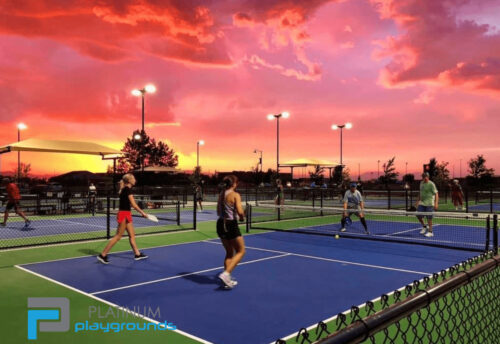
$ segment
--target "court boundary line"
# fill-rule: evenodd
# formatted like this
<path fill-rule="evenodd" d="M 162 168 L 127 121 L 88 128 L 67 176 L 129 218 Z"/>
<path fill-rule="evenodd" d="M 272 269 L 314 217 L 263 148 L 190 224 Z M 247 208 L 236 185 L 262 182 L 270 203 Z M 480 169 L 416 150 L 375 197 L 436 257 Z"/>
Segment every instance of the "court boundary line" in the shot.
<path fill-rule="evenodd" d="M 53 279 L 25 268 L 19 265 L 13 265 L 18 269 L 25 272 L 46 280 L 53 283 L 66 288 L 80 294 L 108 305 L 118 309 L 123 308 L 116 304 L 93 295 Z M 215 344 L 199 337 L 193 335 L 181 330 L 177 329 L 173 331 L 204 344 Z M 130 314 L 134 315 L 136 317 L 158 325 L 160 322 L 158 321 L 129 310 Z"/>
<path fill-rule="evenodd" d="M 187 276 L 195 275 L 207 272 L 224 269 L 224 266 L 218 266 L 218 267 L 202 270 L 185 274 L 172 276 L 154 280 L 133 284 L 115 288 L 93 292 L 89 294 L 94 295 L 101 294 L 121 290 L 128 289 L 151 284 L 167 281 L 180 278 Z M 292 255 L 289 253 L 286 253 L 273 256 L 261 258 L 240 263 L 237 265 L 244 265 L 251 264 L 267 260 L 286 257 Z"/>
<path fill-rule="evenodd" d="M 402 272 L 416 274 L 422 274 L 428 276 L 432 275 L 432 273 L 395 268 L 385 266 L 369 264 L 341 260 L 329 258 L 314 256 L 284 251 L 274 250 L 261 248 L 250 246 L 245 246 L 246 249 L 250 249 L 268 252 L 275 253 L 284 254 L 288 254 L 292 256 L 299 256 L 297 257 L 312 259 L 326 261 L 343 264 L 359 266 L 368 267 L 370 268 L 386 270 Z M 222 244 L 215 242 L 204 241 L 207 243 L 222 245 Z"/>

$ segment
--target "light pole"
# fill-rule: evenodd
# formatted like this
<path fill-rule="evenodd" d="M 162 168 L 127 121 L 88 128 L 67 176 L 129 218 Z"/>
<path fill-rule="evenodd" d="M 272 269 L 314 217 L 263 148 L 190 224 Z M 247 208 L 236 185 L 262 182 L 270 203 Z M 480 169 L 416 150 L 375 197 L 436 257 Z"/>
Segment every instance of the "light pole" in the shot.
<path fill-rule="evenodd" d="M 286 118 L 288 118 L 290 116 L 289 112 L 285 111 L 284 112 L 277 114 L 269 114 L 267 115 L 267 119 L 271 121 L 272 120 L 276 119 L 277 121 L 277 151 L 276 168 L 278 179 L 279 177 L 279 120 L 281 117 Z"/>
<path fill-rule="evenodd" d="M 200 145 L 204 145 L 205 144 L 204 140 L 199 140 L 197 143 L 197 168 L 199 168 L 199 149 Z"/>
<path fill-rule="evenodd" d="M 258 149 L 254 149 L 254 153 L 260 153 L 259 162 L 260 168 L 260 172 L 263 172 L 263 151 Z"/>
<path fill-rule="evenodd" d="M 22 129 L 23 130 L 27 129 L 27 126 L 23 123 L 22 122 L 17 125 L 18 141 L 19 143 L 21 139 L 20 133 Z M 20 151 L 18 151 L 18 168 L 17 179 L 19 183 L 21 176 L 21 170 L 20 155 Z"/>
<path fill-rule="evenodd" d="M 340 158 L 341 174 L 341 178 L 342 180 L 343 166 L 343 129 L 351 129 L 352 127 L 352 123 L 348 123 L 350 122 L 340 125 L 333 124 L 331 127 L 332 130 L 335 130 L 340 129 Z"/>
<path fill-rule="evenodd" d="M 145 88 L 139 89 L 135 89 L 131 91 L 132 95 L 137 96 L 141 96 L 142 98 L 142 132 L 144 132 L 145 128 L 145 121 L 144 108 L 145 108 L 144 104 L 145 94 L 148 93 L 154 93 L 156 92 L 156 88 L 153 84 L 149 84 L 144 87 Z"/>
<path fill-rule="evenodd" d="M 380 160 L 378 160 L 377 163 L 378 163 L 377 172 L 377 176 L 379 179 L 380 175 Z"/>
<path fill-rule="evenodd" d="M 405 175 L 409 174 L 408 173 L 408 162 L 405 162 L 406 165 L 405 170 Z"/>

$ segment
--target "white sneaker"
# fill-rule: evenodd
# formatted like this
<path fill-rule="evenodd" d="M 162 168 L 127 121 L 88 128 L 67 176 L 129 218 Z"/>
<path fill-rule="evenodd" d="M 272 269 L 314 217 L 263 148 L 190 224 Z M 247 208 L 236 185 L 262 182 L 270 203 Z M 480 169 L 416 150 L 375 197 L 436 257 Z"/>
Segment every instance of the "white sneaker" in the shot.
<path fill-rule="evenodd" d="M 425 235 L 428 229 L 426 228 L 428 227 L 423 227 L 421 231 L 420 230 L 420 234 Z"/>
<path fill-rule="evenodd" d="M 234 286 L 232 281 L 231 278 L 230 274 L 226 273 L 227 272 L 222 272 L 222 273 L 218 275 L 218 278 L 224 283 L 225 287 L 230 288 L 231 288 Z"/>
<path fill-rule="evenodd" d="M 345 232 L 346 230 L 346 228 L 342 228 L 341 227 L 340 232 Z"/>
<path fill-rule="evenodd" d="M 238 285 L 238 282 L 236 280 L 232 279 L 231 281 L 233 288 L 234 286 Z M 232 287 L 228 287 L 226 284 L 224 287 L 226 289 L 231 289 Z"/>
<path fill-rule="evenodd" d="M 425 235 L 425 237 L 433 237 L 434 236 L 433 232 L 427 232 Z"/>

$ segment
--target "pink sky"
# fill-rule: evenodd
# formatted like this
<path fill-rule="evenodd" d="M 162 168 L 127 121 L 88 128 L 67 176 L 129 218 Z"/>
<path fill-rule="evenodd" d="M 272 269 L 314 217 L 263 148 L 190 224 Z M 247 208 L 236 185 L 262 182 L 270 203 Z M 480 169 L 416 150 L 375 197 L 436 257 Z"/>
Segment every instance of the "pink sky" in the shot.
<path fill-rule="evenodd" d="M 466 175 L 466 160 L 483 153 L 489 166 L 500 172 L 500 3 L 496 0 L 351 0 L 323 1 L 276 0 L 214 1 L 117 0 L 113 1 L 0 0 L 0 112 L 1 146 L 17 140 L 16 124 L 21 121 L 29 125 L 21 137 L 92 141 L 120 149 L 126 137 L 140 126 L 140 101 L 129 92 L 150 82 L 157 86 L 157 93 L 146 97 L 146 120 L 148 134 L 169 144 L 179 155 L 180 168 L 191 170 L 196 162 L 196 141 L 204 138 L 200 162 L 206 172 L 249 169 L 258 160 L 253 148 L 264 150 L 264 168 L 275 167 L 276 124 L 266 120 L 266 114 L 288 110 L 291 118 L 281 121 L 281 162 L 302 158 L 339 161 L 339 133 L 331 130 L 331 124 L 353 122 L 353 129 L 344 133 L 344 161 L 356 177 L 359 165 L 362 173 L 377 172 L 377 162 L 396 156 L 396 166 L 402 174 L 408 161 L 408 171 L 417 172 L 432 157 L 449 162 L 457 177 L 462 158 L 462 174 Z M 31 163 L 35 174 L 50 174 L 79 169 L 104 172 L 107 164 L 94 157 L 23 153 L 22 160 Z M 13 153 L 0 156 L 2 171 L 13 171 L 18 157 Z"/>

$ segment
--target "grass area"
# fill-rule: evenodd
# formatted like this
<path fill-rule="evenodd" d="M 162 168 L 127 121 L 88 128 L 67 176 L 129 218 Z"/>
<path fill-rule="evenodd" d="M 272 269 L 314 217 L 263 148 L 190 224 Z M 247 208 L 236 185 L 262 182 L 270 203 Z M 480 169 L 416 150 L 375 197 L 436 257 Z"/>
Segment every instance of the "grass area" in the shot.
<path fill-rule="evenodd" d="M 70 301 L 70 327 L 74 322 L 89 320 L 88 310 L 89 306 L 99 306 L 106 311 L 109 306 L 102 302 L 15 268 L 14 265 L 18 265 L 43 261 L 99 254 L 108 240 L 97 240 L 97 241 L 0 251 L 0 267 L 2 275 L 0 282 L 1 303 L 3 311 L 0 316 L 2 333 L 2 343 L 10 344 L 27 342 L 27 322 L 26 317 L 28 297 L 68 297 Z M 148 331 L 137 333 L 123 333 L 94 334 L 90 332 L 76 333 L 72 329 L 65 333 L 40 333 L 37 343 L 69 342 L 76 344 L 93 342 L 100 343 L 125 343 L 135 344 L 139 341 L 146 343 L 169 343 L 190 344 L 198 342 L 172 331 Z M 217 237 L 214 221 L 198 223 L 198 230 L 137 237 L 138 247 L 144 248 L 198 241 Z M 127 240 L 122 240 L 113 248 L 113 252 L 131 250 Z M 126 321 L 144 323 L 143 319 L 130 317 Z"/>

